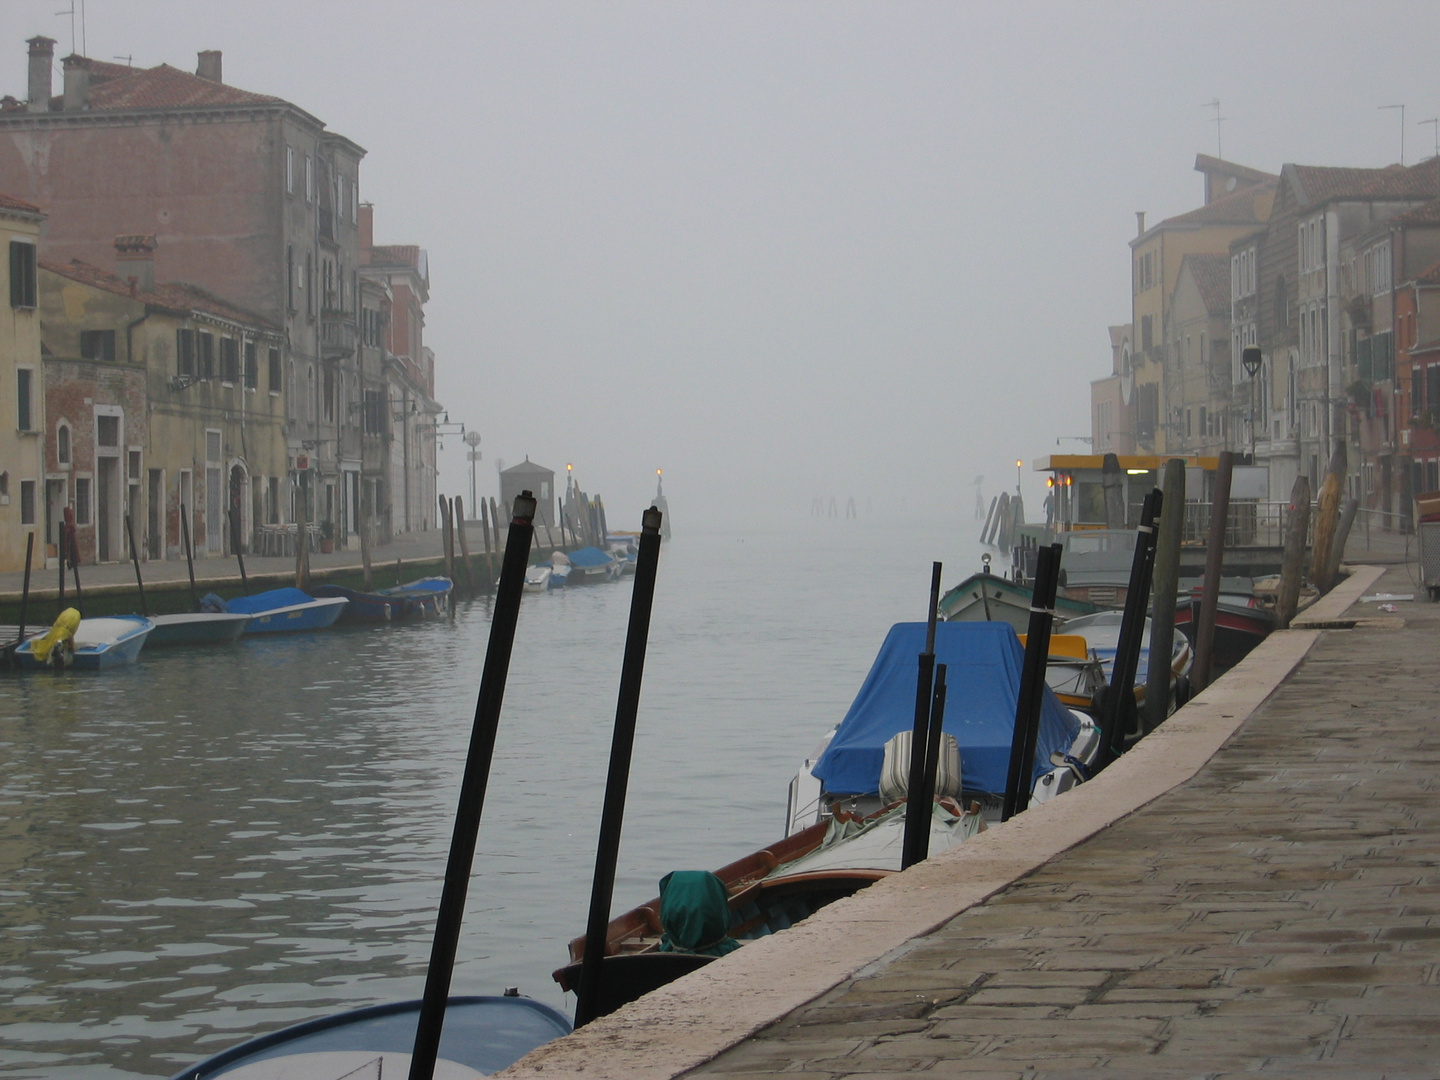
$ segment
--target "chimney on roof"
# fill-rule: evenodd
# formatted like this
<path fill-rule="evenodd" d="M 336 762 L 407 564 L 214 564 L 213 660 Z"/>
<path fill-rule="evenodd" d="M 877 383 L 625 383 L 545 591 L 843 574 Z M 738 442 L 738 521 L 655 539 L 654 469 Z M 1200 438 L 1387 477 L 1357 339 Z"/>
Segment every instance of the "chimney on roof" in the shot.
<path fill-rule="evenodd" d="M 373 246 L 373 204 L 367 202 L 360 204 L 359 210 L 358 233 L 358 245 L 362 260 L 365 264 L 369 263 L 369 251 Z"/>
<path fill-rule="evenodd" d="M 1137 211 L 1135 214 L 1137 222 L 1137 236 L 1143 236 L 1145 232 L 1145 221 L 1146 211 Z"/>
<path fill-rule="evenodd" d="M 90 74 L 90 59 L 78 54 L 72 54 L 62 60 L 64 72 L 63 110 L 67 112 L 84 110 L 87 106 Z"/>
<path fill-rule="evenodd" d="M 28 91 L 29 95 L 27 111 L 33 113 L 50 111 L 53 57 L 55 40 L 41 35 L 28 39 L 29 58 Z"/>
<path fill-rule="evenodd" d="M 198 52 L 197 76 L 218 83 L 222 83 L 222 50 L 204 50 Z"/>
<path fill-rule="evenodd" d="M 139 292 L 152 292 L 155 286 L 154 253 L 157 245 L 154 235 L 131 234 L 115 236 L 114 243 L 116 253 L 117 275 L 130 283 L 132 296 Z"/>

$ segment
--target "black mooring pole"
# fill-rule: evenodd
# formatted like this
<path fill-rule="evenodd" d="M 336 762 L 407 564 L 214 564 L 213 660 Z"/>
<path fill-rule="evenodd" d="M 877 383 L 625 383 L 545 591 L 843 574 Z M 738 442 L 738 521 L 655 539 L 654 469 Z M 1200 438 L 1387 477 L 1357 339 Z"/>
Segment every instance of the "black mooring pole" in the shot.
<path fill-rule="evenodd" d="M 16 645 L 22 644 L 25 639 L 26 623 L 28 612 L 28 597 L 30 589 L 31 575 L 35 533 L 31 531 L 27 536 L 26 557 L 19 620 L 18 633 Z"/>
<path fill-rule="evenodd" d="M 231 545 L 237 559 L 238 567 L 242 582 L 242 590 L 245 596 L 249 596 L 248 584 L 241 545 L 241 523 L 239 515 L 232 509 L 229 513 L 229 521 L 231 537 Z"/>
<path fill-rule="evenodd" d="M 186 557 L 193 611 L 200 611 L 200 604 L 196 588 L 193 563 L 193 552 L 186 508 L 183 501 L 180 506 L 180 517 L 182 537 Z"/>
<path fill-rule="evenodd" d="M 143 583 L 138 558 L 138 553 L 135 546 L 131 516 L 126 514 L 124 520 L 133 565 L 136 578 L 139 596 L 140 612 L 143 617 L 148 615 Z"/>
<path fill-rule="evenodd" d="M 631 609 L 619 688 L 614 731 L 598 841 L 584 952 L 577 994 L 575 1021 L 577 1028 L 602 1014 L 603 968 L 608 922 L 621 838 L 623 818 L 661 540 L 662 513 L 653 506 L 644 512 L 633 588 Z"/>
<path fill-rule="evenodd" d="M 1156 522 L 1163 504 L 1163 494 L 1156 488 L 1144 498 L 1122 621 L 1109 686 L 1104 690 L 1100 719 L 1101 736 L 1099 753 L 1095 763 L 1097 771 L 1106 767 L 1120 752 L 1128 719 L 1137 715 L 1134 694 L 1134 684 L 1140 650 L 1143 640 L 1151 570 L 1154 562 L 1156 541 Z"/>
<path fill-rule="evenodd" d="M 57 615 L 66 608 L 66 571 L 67 535 L 65 522 L 63 518 L 58 522 L 57 543 L 59 570 L 57 600 Z"/>
<path fill-rule="evenodd" d="M 432 1080 L 442 1031 L 456 951 L 503 699 L 533 532 L 536 501 L 528 489 L 515 500 L 474 717 L 415 1040 L 408 1080 Z"/>
<path fill-rule="evenodd" d="M 919 803 L 929 811 L 916 844 L 917 861 L 923 861 L 928 858 L 931 829 L 930 817 L 936 793 L 945 706 L 947 665 L 937 663 L 935 667 L 934 690 L 931 704 L 926 747 L 926 769 L 923 789 Z"/>
<path fill-rule="evenodd" d="M 1043 705 L 1049 649 L 1062 546 L 1057 544 L 1040 547 L 1038 555 L 1021 677 L 1018 691 L 1007 782 L 1002 812 L 1002 822 L 1028 808 L 1031 776 L 1038 738 L 1038 729 Z"/>
<path fill-rule="evenodd" d="M 79 571 L 78 544 L 73 523 L 67 521 L 65 526 L 68 532 L 69 546 L 71 557 L 70 562 L 75 592 L 75 608 L 83 614 L 83 592 L 81 586 Z"/>
<path fill-rule="evenodd" d="M 921 847 L 928 847 L 928 835 L 931 810 L 922 800 L 927 766 L 926 758 L 934 690 L 935 642 L 940 586 L 941 562 L 932 562 L 932 571 L 925 650 L 919 656 L 915 714 L 912 736 L 902 860 L 902 870 L 924 859 Z"/>

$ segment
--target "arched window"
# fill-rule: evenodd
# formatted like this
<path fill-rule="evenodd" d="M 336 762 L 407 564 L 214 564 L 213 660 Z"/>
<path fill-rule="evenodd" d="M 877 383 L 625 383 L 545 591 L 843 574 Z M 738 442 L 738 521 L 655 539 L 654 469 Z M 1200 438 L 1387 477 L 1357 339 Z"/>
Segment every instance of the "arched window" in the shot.
<path fill-rule="evenodd" d="M 67 466 L 71 464 L 71 432 L 68 424 L 62 423 L 57 426 L 56 447 L 58 465 Z"/>

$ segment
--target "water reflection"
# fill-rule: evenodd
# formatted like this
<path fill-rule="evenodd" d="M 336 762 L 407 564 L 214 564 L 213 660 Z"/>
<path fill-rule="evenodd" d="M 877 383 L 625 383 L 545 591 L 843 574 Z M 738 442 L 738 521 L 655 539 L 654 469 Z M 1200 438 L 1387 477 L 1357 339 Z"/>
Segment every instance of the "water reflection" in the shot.
<path fill-rule="evenodd" d="M 488 627 L 484 601 L 462 606 L 453 622 L 242 642 L 240 647 L 152 653 L 126 672 L 5 678 L 0 710 L 0 1073 L 73 1079 L 163 1076 L 246 1035 L 335 1009 L 419 994 Z M 850 524 L 787 537 L 688 537 L 667 547 L 662 561 L 615 905 L 642 901 L 668 869 L 714 866 L 779 835 L 787 776 L 824 727 L 845 709 L 890 621 L 922 614 L 929 557 L 960 552 L 964 570 L 975 561 L 973 543 L 936 534 L 896 558 L 888 534 Z M 494 993 L 507 985 L 564 1006 L 547 973 L 564 960 L 564 942 L 582 928 L 630 593 L 626 583 L 525 597 L 454 987 L 457 992 Z"/>

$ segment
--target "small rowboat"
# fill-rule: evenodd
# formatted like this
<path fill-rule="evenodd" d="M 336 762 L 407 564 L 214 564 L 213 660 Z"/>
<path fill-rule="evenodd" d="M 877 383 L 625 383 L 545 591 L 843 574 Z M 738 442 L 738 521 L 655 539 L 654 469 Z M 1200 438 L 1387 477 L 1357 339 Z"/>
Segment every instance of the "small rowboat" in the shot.
<path fill-rule="evenodd" d="M 334 1080 L 408 1075 L 420 1006 L 419 1000 L 370 1007 L 302 1023 L 255 1038 L 180 1070 L 172 1080 L 208 1080 L 222 1076 L 230 1080 Z M 469 1080 L 503 1070 L 531 1050 L 571 1031 L 571 1024 L 561 1012 L 531 999 L 515 996 L 449 997 L 434 1077 L 438 1080 Z"/>
<path fill-rule="evenodd" d="M 251 615 L 252 619 L 245 629 L 247 635 L 266 633 L 316 631 L 328 628 L 336 622 L 349 600 L 343 597 L 314 598 L 296 588 L 283 588 L 227 601 L 225 607 L 226 611 Z"/>
<path fill-rule="evenodd" d="M 46 660 L 38 659 L 33 649 L 45 635 L 33 636 L 14 650 L 14 662 L 23 669 L 37 669 L 47 667 L 99 670 L 134 663 L 155 626 L 150 619 L 135 614 L 80 620 L 71 637 L 51 650 Z"/>

